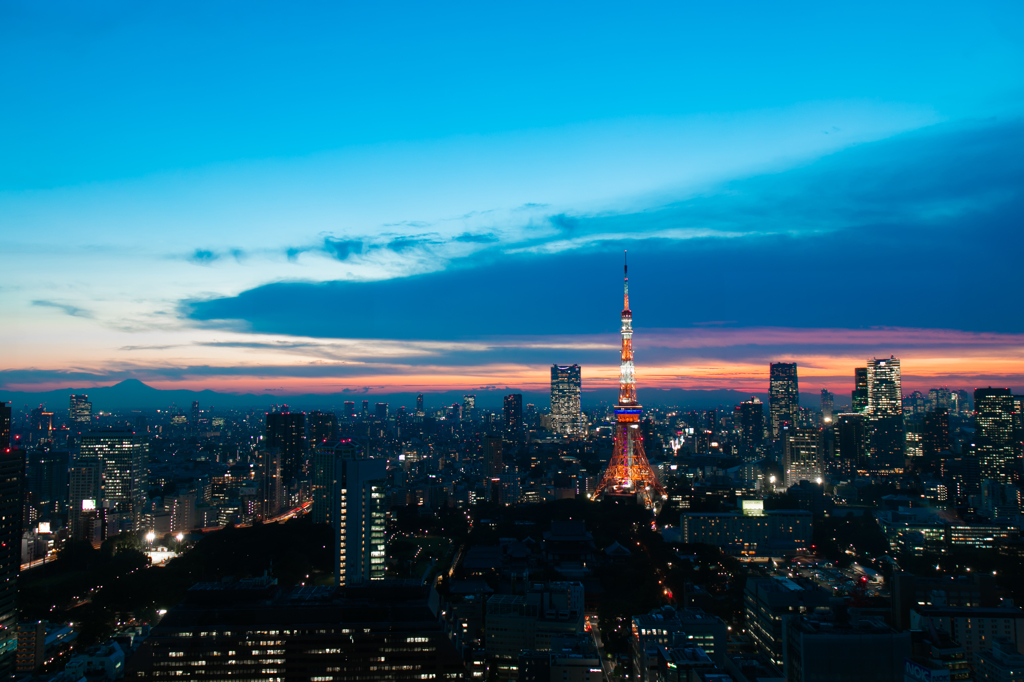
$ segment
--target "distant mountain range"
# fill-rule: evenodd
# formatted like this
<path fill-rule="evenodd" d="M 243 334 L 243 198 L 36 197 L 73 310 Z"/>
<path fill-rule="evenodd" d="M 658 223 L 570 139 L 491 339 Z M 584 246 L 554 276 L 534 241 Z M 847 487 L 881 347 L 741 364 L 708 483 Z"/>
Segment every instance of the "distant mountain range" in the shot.
<path fill-rule="evenodd" d="M 110 386 L 86 388 L 69 388 L 43 392 L 0 391 L 0 401 L 10 402 L 14 408 L 43 405 L 53 410 L 67 410 L 70 394 L 88 394 L 96 411 L 109 411 L 131 409 L 163 409 L 175 405 L 184 409 L 197 400 L 204 409 L 211 407 L 265 409 L 274 404 L 286 404 L 295 409 L 330 409 L 341 410 L 345 401 L 389 402 L 392 410 L 403 405 L 412 410 L 416 403 L 416 393 L 373 394 L 351 393 L 317 394 L 236 394 L 211 391 L 171 390 L 156 389 L 138 380 L 130 379 Z M 748 398 L 753 394 L 732 390 L 695 390 L 640 388 L 637 393 L 641 403 L 647 406 L 675 406 L 688 409 L 708 409 L 721 406 L 732 406 Z M 524 404 L 532 403 L 543 409 L 549 406 L 549 394 L 507 388 L 476 392 L 478 408 L 500 409 L 505 394 L 522 392 Z M 464 391 L 424 393 L 426 407 L 430 409 L 462 402 Z M 602 389 L 583 393 L 584 408 L 603 402 L 613 403 L 617 398 L 617 389 Z M 818 407 L 819 395 L 815 393 L 801 396 L 801 403 L 808 407 Z M 767 393 L 754 393 L 763 401 L 767 402 Z M 842 396 L 838 396 L 837 405 L 842 402 Z"/>

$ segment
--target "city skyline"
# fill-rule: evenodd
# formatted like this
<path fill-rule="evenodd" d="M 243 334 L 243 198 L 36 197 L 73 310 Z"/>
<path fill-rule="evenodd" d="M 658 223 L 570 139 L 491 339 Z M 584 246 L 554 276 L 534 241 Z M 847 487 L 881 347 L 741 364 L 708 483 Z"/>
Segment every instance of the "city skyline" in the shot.
<path fill-rule="evenodd" d="M 133 377 L 154 386 L 240 393 L 476 391 L 494 385 L 542 392 L 551 363 L 583 366 L 584 391 L 616 385 L 612 297 L 618 253 L 628 247 L 635 265 L 644 387 L 758 390 L 768 362 L 797 361 L 807 390 L 839 390 L 850 370 L 871 356 L 903 358 L 905 387 L 1024 385 L 1024 318 L 1014 299 L 1024 167 L 1021 82 L 1024 50 L 1008 29 L 1019 6 L 984 6 L 950 15 L 902 6 L 879 27 L 871 13 L 776 11 L 751 5 L 740 22 L 716 9 L 660 8 L 661 23 L 639 11 L 592 12 L 583 35 L 561 35 L 558 49 L 543 58 L 517 50 L 483 50 L 464 72 L 445 67 L 457 56 L 420 33 L 423 21 L 459 44 L 495 18 L 482 8 L 441 27 L 415 10 L 390 23 L 370 9 L 253 16 L 226 36 L 215 27 L 234 20 L 228 9 L 210 11 L 208 24 L 165 23 L 148 9 L 114 10 L 54 23 L 47 9 L 24 6 L 4 23 L 3 56 L 17 69 L 11 93 L 38 106 L 2 113 L 11 172 L 0 175 L 2 242 L 10 263 L 0 297 L 1 388 L 13 391 L 102 386 Z M 95 88 L 68 91 L 81 99 L 80 116 L 53 135 L 46 125 L 65 110 L 48 87 L 82 70 L 96 75 Z M 551 38 L 548 28 L 515 15 L 491 38 L 501 45 Z M 572 312 L 532 324 L 554 290 L 573 291 Z M 819 21 L 832 27 L 812 66 L 803 57 Z M 282 60 L 257 86 L 237 58 L 264 62 Z M 412 57 L 437 74 L 432 86 L 403 74 Z M 193 40 L 196 55 L 172 61 L 160 46 Z M 663 22 L 676 40 L 633 42 Z M 596 37 L 632 45 L 610 62 Z M 376 44 L 384 35 L 406 39 L 385 55 Z M 544 105 L 508 94 L 523 90 L 546 93 Z M 768 292 L 796 284 L 800 296 L 769 299 Z M 404 107 L 396 83 L 420 98 L 418 107 Z M 340 78 L 351 88 L 311 88 Z M 298 98 L 304 113 L 275 102 Z M 239 76 L 228 87 L 213 72 Z M 858 49 L 873 36 L 880 50 Z M 457 309 L 437 314 L 442 300 Z M 101 34 L 109 48 L 92 50 Z"/>

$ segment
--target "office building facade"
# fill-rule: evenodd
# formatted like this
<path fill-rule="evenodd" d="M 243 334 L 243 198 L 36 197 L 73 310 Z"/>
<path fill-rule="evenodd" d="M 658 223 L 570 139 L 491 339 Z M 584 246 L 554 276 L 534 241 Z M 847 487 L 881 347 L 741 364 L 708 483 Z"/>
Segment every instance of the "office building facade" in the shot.
<path fill-rule="evenodd" d="M 282 480 L 285 491 L 293 490 L 305 476 L 307 444 L 306 417 L 305 413 L 279 412 L 266 414 L 266 437 L 264 443 L 264 448 L 278 451 L 280 455 Z"/>
<path fill-rule="evenodd" d="M 380 459 L 335 457 L 335 500 L 330 518 L 335 538 L 335 581 L 338 586 L 349 586 L 384 579 L 386 556 L 385 517 L 386 483 L 386 460 Z"/>
<path fill-rule="evenodd" d="M 147 463 L 148 449 L 145 437 L 132 431 L 93 431 L 83 435 L 80 442 L 80 459 L 86 462 L 91 461 L 100 462 L 100 494 L 96 507 L 105 509 L 116 515 L 119 530 L 126 530 L 129 524 L 132 529 L 139 530 L 147 493 Z"/>
<path fill-rule="evenodd" d="M 793 428 L 786 430 L 784 446 L 783 465 L 783 471 L 786 488 L 790 487 L 802 481 L 821 483 L 824 473 L 821 443 L 821 435 L 817 429 L 807 429 Z"/>
<path fill-rule="evenodd" d="M 92 417 L 92 403 L 88 400 L 88 395 L 83 394 L 69 395 L 69 421 L 80 428 L 89 423 Z"/>
<path fill-rule="evenodd" d="M 735 425 L 739 431 L 740 456 L 744 462 L 752 462 L 762 459 L 764 455 L 765 416 L 763 403 L 757 397 L 752 397 L 748 400 L 742 402 L 735 409 L 736 414 Z"/>
<path fill-rule="evenodd" d="M 7 448 L 0 453 L 0 676 L 5 679 L 14 673 L 17 653 L 17 632 L 18 616 L 16 600 L 17 596 L 17 579 L 21 563 L 22 516 L 22 484 L 25 465 L 25 454 L 23 450 Z"/>
<path fill-rule="evenodd" d="M 585 435 L 585 424 L 583 420 L 581 405 L 581 369 L 579 365 L 571 365 L 567 366 L 553 365 L 551 369 L 550 402 L 552 431 L 566 437 L 581 437 Z"/>
<path fill-rule="evenodd" d="M 769 409 L 773 441 L 781 437 L 781 430 L 784 425 L 796 426 L 799 407 L 799 395 L 797 369 L 797 363 L 770 363 Z"/>
<path fill-rule="evenodd" d="M 868 415 L 868 440 L 867 467 L 869 471 L 876 473 L 891 473 L 903 471 L 905 438 L 901 386 L 901 369 L 900 360 L 894 357 L 886 359 L 873 358 L 867 361 L 868 406 L 866 411 Z"/>
<path fill-rule="evenodd" d="M 864 368 L 855 368 L 855 376 L 854 389 L 851 396 L 851 411 L 855 413 L 861 413 L 866 412 L 868 403 L 868 371 L 865 366 Z"/>
<path fill-rule="evenodd" d="M 1010 482 L 1012 473 L 1009 469 L 1014 461 L 1013 429 L 1014 413 L 1014 400 L 1010 389 L 989 387 L 976 389 L 974 393 L 975 415 L 975 445 L 983 479 L 993 479 L 1005 483 Z"/>
<path fill-rule="evenodd" d="M 524 429 L 522 403 L 522 394 L 505 395 L 503 405 L 504 427 L 506 435 L 510 440 L 517 441 L 522 437 Z"/>

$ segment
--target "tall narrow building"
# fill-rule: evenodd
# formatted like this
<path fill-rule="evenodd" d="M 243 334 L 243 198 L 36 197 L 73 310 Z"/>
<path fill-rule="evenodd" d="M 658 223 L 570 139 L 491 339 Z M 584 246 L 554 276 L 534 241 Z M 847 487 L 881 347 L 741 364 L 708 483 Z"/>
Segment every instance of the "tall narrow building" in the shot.
<path fill-rule="evenodd" d="M 109 512 L 108 537 L 122 530 L 139 530 L 146 499 L 147 471 L 147 445 L 144 437 L 132 431 L 94 431 L 84 434 L 81 439 L 79 460 L 100 462 L 100 499 L 96 506 L 104 506 Z"/>
<path fill-rule="evenodd" d="M 797 371 L 797 363 L 770 363 L 769 408 L 773 440 L 779 440 L 782 426 L 788 424 L 796 428 L 799 408 L 799 395 Z"/>
<path fill-rule="evenodd" d="M 12 413 L 11 406 L 4 402 L 0 402 L 0 452 L 8 449 L 11 445 L 11 419 Z"/>
<path fill-rule="evenodd" d="M 266 438 L 264 444 L 265 449 L 279 451 L 281 459 L 281 471 L 283 488 L 287 491 L 294 489 L 305 476 L 306 470 L 307 437 L 306 428 L 306 417 L 304 413 L 280 412 L 266 414 Z"/>
<path fill-rule="evenodd" d="M 1009 388 L 977 388 L 974 393 L 975 417 L 975 436 L 976 452 L 980 466 L 982 479 L 998 480 L 1002 483 L 1010 483 L 1012 474 L 1010 467 L 1014 461 L 1013 432 L 1014 398 Z"/>
<path fill-rule="evenodd" d="M 614 409 L 616 416 L 615 439 L 612 457 L 594 493 L 595 499 L 607 495 L 633 496 L 648 507 L 653 507 L 656 500 L 666 497 L 665 490 L 657 478 L 646 457 L 639 421 L 643 411 L 637 399 L 632 341 L 632 315 L 629 304 L 628 285 L 628 267 L 624 267 L 624 306 L 621 315 L 620 389 L 618 403 Z"/>
<path fill-rule="evenodd" d="M 742 402 L 736 408 L 736 418 L 735 423 L 739 429 L 740 458 L 745 462 L 752 462 L 764 458 L 764 433 L 765 429 L 764 404 L 756 397 L 752 397 L 748 400 Z"/>
<path fill-rule="evenodd" d="M 338 498 L 338 475 L 337 460 L 342 459 L 362 459 L 362 449 L 350 439 L 338 441 L 317 443 L 314 447 L 313 462 L 313 502 L 311 514 L 314 523 L 326 523 L 334 525 L 336 520 Z"/>
<path fill-rule="evenodd" d="M 820 403 L 821 419 L 823 424 L 826 425 L 830 424 L 833 420 L 834 400 L 834 395 L 828 390 L 823 388 L 821 391 Z"/>
<path fill-rule="evenodd" d="M 462 407 L 462 419 L 469 422 L 472 422 L 476 420 L 476 397 L 475 393 L 470 395 L 464 395 Z"/>
<path fill-rule="evenodd" d="M 550 402 L 552 429 L 555 433 L 567 437 L 583 437 L 585 429 L 581 407 L 581 366 L 573 364 L 568 366 L 552 365 L 551 370 Z"/>
<path fill-rule="evenodd" d="M 522 436 L 524 427 L 523 422 L 522 394 L 511 394 L 505 396 L 503 406 L 504 425 L 506 436 L 509 440 L 518 441 Z"/>
<path fill-rule="evenodd" d="M 385 459 L 335 457 L 335 494 L 331 519 L 335 537 L 335 570 L 336 586 L 346 586 L 384 579 L 386 558 L 385 515 L 386 485 L 387 472 Z"/>
<path fill-rule="evenodd" d="M 785 483 L 787 488 L 797 484 L 801 481 L 808 481 L 821 483 L 824 469 L 821 451 L 821 437 L 818 429 L 805 429 L 789 427 L 784 447 L 783 468 Z"/>
<path fill-rule="evenodd" d="M 868 382 L 867 367 L 862 368 L 855 368 L 855 386 L 851 396 L 851 411 L 854 413 L 863 413 L 867 411 L 868 399 Z"/>
<path fill-rule="evenodd" d="M 904 450 L 905 440 L 901 385 L 901 367 L 900 360 L 894 357 L 886 359 L 871 358 L 867 363 L 867 379 L 868 401 L 866 412 L 868 416 L 868 470 L 877 473 L 891 473 L 902 471 L 904 463 Z"/>
<path fill-rule="evenodd" d="M 17 579 L 20 568 L 22 528 L 22 484 L 25 467 L 25 452 L 20 449 L 5 448 L 0 454 L 0 678 L 9 679 L 14 674 L 17 649 L 17 633 L 18 615 L 16 602 L 17 594 Z"/>

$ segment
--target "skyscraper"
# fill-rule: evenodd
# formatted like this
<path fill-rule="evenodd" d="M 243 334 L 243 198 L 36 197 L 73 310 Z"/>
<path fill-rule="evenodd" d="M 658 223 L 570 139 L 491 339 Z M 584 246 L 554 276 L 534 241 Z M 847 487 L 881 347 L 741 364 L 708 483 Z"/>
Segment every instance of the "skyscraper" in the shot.
<path fill-rule="evenodd" d="M 331 523 L 335 531 L 335 578 L 337 586 L 347 586 L 375 580 L 383 580 L 385 576 L 386 548 L 385 528 L 386 462 L 381 459 L 335 457 L 336 471 L 335 475 L 337 496 Z"/>
<path fill-rule="evenodd" d="M 88 396 L 84 394 L 69 395 L 69 420 L 74 424 L 83 425 L 87 424 L 91 421 L 92 413 L 92 403 L 88 400 Z"/>
<path fill-rule="evenodd" d="M 53 413 L 46 410 L 41 406 L 31 411 L 30 421 L 32 441 L 37 442 L 50 440 L 53 429 Z"/>
<path fill-rule="evenodd" d="M 314 445 L 313 452 L 313 504 L 311 512 L 314 523 L 328 523 L 334 525 L 337 512 L 338 494 L 338 459 L 358 459 L 362 457 L 361 449 L 349 439 L 340 441 L 319 442 Z"/>
<path fill-rule="evenodd" d="M 0 454 L 0 677 L 7 679 L 14 673 L 17 644 L 17 577 L 20 569 L 22 526 L 22 478 L 25 467 L 25 452 L 19 449 L 4 449 Z"/>
<path fill-rule="evenodd" d="M 737 418 L 736 423 L 739 429 L 740 457 L 746 462 L 756 461 L 762 458 L 764 453 L 764 434 L 765 428 L 764 405 L 757 397 L 752 397 L 748 400 L 742 402 L 736 408 Z"/>
<path fill-rule="evenodd" d="M 140 530 L 139 524 L 146 500 L 147 468 L 147 445 L 144 437 L 132 431 L 96 431 L 83 434 L 80 445 L 80 459 L 87 461 L 92 460 L 100 462 L 100 499 L 116 515 L 117 527 L 108 529 L 111 534 L 126 529 L 120 522 L 130 523 L 132 530 Z"/>
<path fill-rule="evenodd" d="M 318 410 L 310 412 L 307 416 L 307 434 L 311 449 L 316 447 L 317 443 L 332 442 L 338 440 L 338 422 L 337 418 L 333 412 L 324 412 Z"/>
<path fill-rule="evenodd" d="M 380 422 L 384 422 L 388 421 L 389 415 L 389 403 L 385 402 L 380 402 L 375 404 L 375 419 Z"/>
<path fill-rule="evenodd" d="M 464 395 L 462 409 L 462 418 L 466 421 L 475 421 L 476 417 L 476 406 L 475 408 L 476 399 L 476 395 Z"/>
<path fill-rule="evenodd" d="M 361 404 L 362 412 L 362 419 L 368 419 L 369 415 L 369 400 L 363 400 Z"/>
<path fill-rule="evenodd" d="M 950 450 L 950 440 L 949 417 L 947 408 L 940 406 L 926 413 L 923 422 L 923 452 L 925 456 L 935 456 L 942 452 Z"/>
<path fill-rule="evenodd" d="M 102 537 L 95 537 L 95 529 L 92 522 L 96 517 L 102 494 L 101 490 L 103 463 L 95 454 L 87 453 L 71 463 L 68 473 L 69 491 L 69 529 L 72 540 L 93 542 L 102 541 Z"/>
<path fill-rule="evenodd" d="M 794 427 L 787 427 L 788 434 L 785 440 L 783 463 L 783 469 L 786 487 L 790 487 L 804 480 L 821 483 L 823 475 L 823 466 L 820 443 L 820 432 L 816 429 L 802 429 Z"/>
<path fill-rule="evenodd" d="M 769 408 L 773 440 L 779 440 L 781 432 L 781 427 L 785 424 L 790 424 L 795 428 L 797 424 L 797 416 L 799 408 L 799 395 L 796 363 L 770 363 L 770 392 Z"/>
<path fill-rule="evenodd" d="M 859 413 L 841 413 L 835 417 L 835 423 L 833 428 L 834 444 L 834 473 L 839 476 L 854 477 L 865 464 L 865 444 L 866 438 L 865 419 L 866 415 Z"/>
<path fill-rule="evenodd" d="M 264 521 L 275 516 L 284 504 L 284 494 L 282 452 L 278 449 L 261 449 L 258 454 L 257 473 L 257 480 L 259 487 L 259 516 Z"/>
<path fill-rule="evenodd" d="M 826 425 L 831 423 L 833 419 L 834 395 L 829 391 L 823 388 L 821 391 L 820 406 L 822 423 Z"/>
<path fill-rule="evenodd" d="M 416 415 L 421 417 L 425 415 L 424 406 L 424 397 L 422 393 L 417 395 L 416 402 Z"/>
<path fill-rule="evenodd" d="M 618 403 L 614 410 L 617 419 L 612 457 L 594 493 L 595 499 L 605 495 L 632 496 L 649 508 L 654 506 L 655 499 L 667 497 L 665 490 L 657 478 L 646 457 L 639 425 L 642 409 L 637 399 L 632 341 L 632 314 L 630 309 L 628 291 L 628 269 L 624 266 L 624 307 L 621 313 L 620 387 Z"/>
<path fill-rule="evenodd" d="M 343 419 L 350 421 L 352 421 L 356 418 L 355 403 L 354 401 L 345 401 L 343 404 Z"/>
<path fill-rule="evenodd" d="M 855 368 L 855 386 L 852 393 L 851 410 L 855 413 L 861 413 L 866 412 L 868 403 L 868 380 L 867 367 L 862 368 Z"/>
<path fill-rule="evenodd" d="M 199 422 L 200 420 L 200 410 L 198 401 L 192 401 L 191 410 L 189 422 L 190 430 L 193 435 L 198 435 L 200 430 Z"/>
<path fill-rule="evenodd" d="M 869 457 L 868 469 L 875 472 L 891 472 L 903 469 L 905 440 L 901 385 L 901 369 L 900 360 L 894 357 L 887 359 L 871 358 L 867 363 L 868 405 L 867 404 Z"/>
<path fill-rule="evenodd" d="M 981 469 L 981 479 L 993 479 L 1005 483 L 1011 482 L 1011 473 L 1008 469 L 1014 460 L 1013 435 L 1013 424 L 1014 402 L 1010 388 L 978 388 L 974 391 L 976 452 Z"/>
<path fill-rule="evenodd" d="M 551 368 L 551 379 L 550 398 L 552 429 L 556 434 L 568 437 L 580 437 L 584 435 L 584 427 L 581 408 L 581 369 L 579 365 L 561 366 L 554 364 Z"/>
<path fill-rule="evenodd" d="M 0 402 L 0 452 L 10 448 L 11 442 L 11 407 L 5 402 Z"/>
<path fill-rule="evenodd" d="M 281 412 L 266 414 L 266 436 L 264 447 L 270 450 L 278 450 L 281 456 L 282 484 L 286 490 L 294 489 L 300 480 L 305 478 L 307 437 L 306 432 L 306 415 L 302 413 Z"/>
<path fill-rule="evenodd" d="M 511 394 L 505 396 L 503 405 L 504 413 L 504 424 L 506 436 L 511 440 L 518 440 L 522 437 L 523 431 L 522 394 Z"/>

